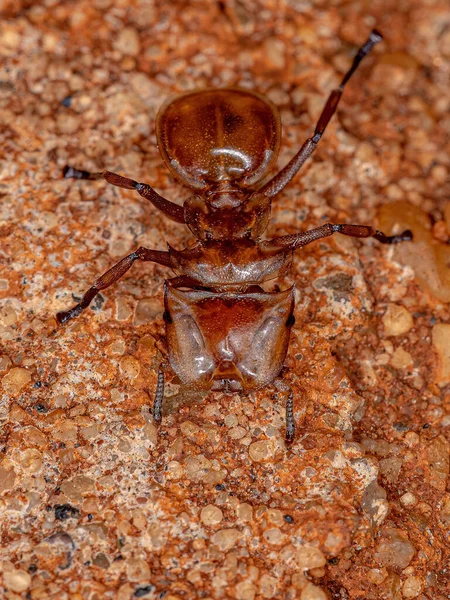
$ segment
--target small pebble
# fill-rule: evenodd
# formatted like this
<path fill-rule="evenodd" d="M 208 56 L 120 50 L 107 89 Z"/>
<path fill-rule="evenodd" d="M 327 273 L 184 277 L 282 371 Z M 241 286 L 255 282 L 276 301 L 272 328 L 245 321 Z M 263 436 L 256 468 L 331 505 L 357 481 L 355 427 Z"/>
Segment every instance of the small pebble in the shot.
<path fill-rule="evenodd" d="M 79 514 L 79 510 L 69 504 L 56 504 L 54 507 L 56 520 L 63 521 L 70 518 L 76 518 Z"/>
<path fill-rule="evenodd" d="M 300 596 L 300 600 L 328 600 L 327 594 L 319 587 L 310 582 L 309 581 L 302 591 Z"/>
<path fill-rule="evenodd" d="M 56 121 L 58 132 L 61 134 L 72 135 L 80 129 L 80 121 L 77 115 L 72 114 L 68 114 L 65 112 L 57 115 L 57 123 Z"/>
<path fill-rule="evenodd" d="M 413 360 L 411 354 L 403 349 L 402 347 L 398 347 L 394 352 L 390 360 L 391 364 L 394 368 L 401 369 L 413 366 Z"/>
<path fill-rule="evenodd" d="M 11 54 L 18 49 L 22 41 L 22 37 L 13 24 L 9 25 L 6 22 L 2 29 L 2 54 L 7 55 Z"/>
<path fill-rule="evenodd" d="M 448 176 L 448 170 L 446 166 L 441 164 L 437 165 L 436 165 L 431 168 L 430 173 L 431 177 L 440 185 L 444 184 L 447 180 Z"/>
<path fill-rule="evenodd" d="M 113 355 L 118 355 L 120 356 L 124 354 L 125 350 L 125 340 L 122 338 L 116 338 L 108 347 L 108 351 Z"/>
<path fill-rule="evenodd" d="M 449 446 L 447 439 L 441 434 L 430 443 L 427 449 L 427 457 L 429 465 L 429 482 L 432 487 L 438 490 L 442 493 L 446 491 L 450 467 Z"/>
<path fill-rule="evenodd" d="M 282 70 L 285 65 L 285 55 L 286 49 L 284 44 L 282 41 L 272 37 L 268 37 L 264 43 L 264 54 L 267 65 L 271 69 Z"/>
<path fill-rule="evenodd" d="M 432 329 L 432 341 L 434 348 L 438 355 L 439 361 L 439 365 L 437 369 L 436 380 L 439 385 L 447 385 L 450 381 L 450 324 L 436 324 Z"/>
<path fill-rule="evenodd" d="M 4 572 L 3 577 L 3 583 L 6 588 L 10 591 L 20 593 L 26 591 L 30 587 L 31 583 L 31 577 L 29 573 L 24 570 L 20 569 L 16 569 L 16 570 Z"/>
<path fill-rule="evenodd" d="M 249 454 L 251 459 L 255 462 L 262 462 L 268 459 L 272 456 L 272 451 L 271 444 L 269 440 L 263 440 L 251 443 L 249 447 Z"/>
<path fill-rule="evenodd" d="M 14 395 L 19 394 L 26 385 L 30 383 L 31 379 L 31 375 L 29 371 L 23 368 L 19 367 L 13 367 L 2 379 L 2 386 L 6 393 Z"/>
<path fill-rule="evenodd" d="M 206 476 L 207 476 L 212 466 L 212 462 L 208 459 L 202 454 L 195 456 L 187 456 L 184 460 L 185 467 L 186 471 L 186 475 L 190 480 L 194 481 L 198 481 L 202 480 Z"/>
<path fill-rule="evenodd" d="M 237 518 L 242 521 L 251 521 L 253 518 L 253 509 L 251 505 L 247 503 L 242 503 L 238 505 L 237 510 Z"/>
<path fill-rule="evenodd" d="M 447 495 L 447 496 L 444 500 L 441 508 L 439 512 L 439 518 L 442 523 L 445 527 L 450 528 L 450 495 Z"/>
<path fill-rule="evenodd" d="M 237 423 L 239 422 L 237 417 L 235 414 L 229 413 L 231 414 L 227 414 L 224 418 L 224 422 L 227 427 L 232 428 L 239 424 Z"/>
<path fill-rule="evenodd" d="M 144 426 L 143 431 L 144 434 L 146 439 L 155 447 L 158 441 L 158 435 L 157 428 L 153 422 L 149 422 Z"/>
<path fill-rule="evenodd" d="M 14 309 L 11 305 L 8 304 L 0 308 L 0 323 L 2 322 L 6 327 L 11 326 L 15 324 L 17 320 L 17 314 Z"/>
<path fill-rule="evenodd" d="M 0 467 L 0 493 L 12 489 L 14 486 L 16 478 L 16 473 L 10 464 L 5 465 L 1 464 Z"/>
<path fill-rule="evenodd" d="M 209 505 L 202 508 L 200 515 L 201 521 L 206 525 L 215 525 L 221 522 L 223 518 L 223 514 L 221 509 L 213 505 Z"/>
<path fill-rule="evenodd" d="M 129 355 L 125 355 L 120 361 L 120 366 L 121 372 L 125 375 L 130 379 L 135 379 L 139 375 L 140 369 L 140 364 L 138 360 L 134 357 Z"/>
<path fill-rule="evenodd" d="M 129 80 L 130 86 L 139 97 L 148 105 L 154 105 L 155 100 L 160 98 L 161 94 L 161 88 L 154 80 L 144 73 L 140 72 L 130 73 Z M 160 303 L 159 298 L 156 298 L 152 301 Z"/>
<path fill-rule="evenodd" d="M 114 48 L 124 55 L 137 56 L 140 50 L 140 41 L 138 32 L 134 29 L 130 27 L 124 27 L 119 33 L 117 38 L 113 44 Z"/>
<path fill-rule="evenodd" d="M 403 584 L 402 589 L 402 594 L 404 598 L 416 598 L 422 592 L 423 586 L 422 582 L 420 578 L 415 576 L 409 576 Z"/>
<path fill-rule="evenodd" d="M 252 582 L 246 581 L 242 581 L 235 586 L 236 592 L 236 600 L 254 600 L 257 590 L 256 586 Z"/>
<path fill-rule="evenodd" d="M 415 553 L 415 549 L 411 542 L 398 532 L 398 530 L 391 529 L 389 530 L 387 539 L 381 539 L 375 550 L 374 559 L 382 566 L 395 569 L 405 569 L 411 561 Z"/>
<path fill-rule="evenodd" d="M 280 527 L 285 523 L 285 519 L 283 518 L 283 514 L 281 510 L 277 509 L 269 509 L 266 514 L 267 520 L 271 523 Z"/>
<path fill-rule="evenodd" d="M 132 310 L 126 298 L 122 296 L 118 296 L 115 298 L 116 312 L 116 319 L 121 322 L 125 321 L 130 318 L 132 314 Z"/>
<path fill-rule="evenodd" d="M 105 569 L 109 568 L 110 564 L 110 563 L 107 557 L 104 553 L 98 553 L 93 559 L 93 564 L 98 567 Z"/>
<path fill-rule="evenodd" d="M 95 488 L 95 484 L 94 480 L 86 476 L 82 475 L 75 475 L 73 478 L 65 481 L 61 484 L 61 492 L 74 502 L 78 503 L 82 502 L 85 494 L 93 493 Z"/>
<path fill-rule="evenodd" d="M 387 569 L 381 569 L 373 568 L 375 569 L 370 569 L 367 573 L 367 577 L 370 582 L 374 584 L 379 585 L 385 580 L 388 575 L 388 573 Z"/>
<path fill-rule="evenodd" d="M 141 582 L 150 579 L 151 574 L 149 565 L 143 559 L 135 558 L 129 558 L 126 564 L 126 573 L 128 581 L 137 582 Z"/>
<path fill-rule="evenodd" d="M 415 432 L 410 431 L 406 433 L 405 438 L 405 442 L 407 446 L 412 448 L 416 446 L 420 443 L 420 439 L 419 435 Z"/>
<path fill-rule="evenodd" d="M 148 526 L 147 530 L 153 549 L 158 550 L 162 548 L 166 544 L 168 532 L 163 522 L 154 521 Z"/>
<path fill-rule="evenodd" d="M 53 439 L 66 443 L 70 442 L 77 443 L 77 433 L 78 429 L 76 424 L 74 420 L 68 419 L 62 419 L 56 423 L 55 423 L 51 431 L 51 435 Z"/>
<path fill-rule="evenodd" d="M 276 528 L 272 528 L 270 529 L 265 531 L 263 535 L 264 538 L 269 544 L 274 545 L 279 545 L 285 542 L 286 536 L 286 535 L 281 532 L 280 529 Z"/>
<path fill-rule="evenodd" d="M 1 357 L 0 355 L 0 373 L 6 373 L 9 369 L 11 367 L 12 363 L 11 359 L 6 355 L 2 355 Z"/>
<path fill-rule="evenodd" d="M 334 534 L 331 530 L 327 536 L 325 540 L 323 545 L 325 550 L 329 553 L 334 554 L 332 555 L 337 555 L 345 545 L 345 541 L 342 535 L 336 531 Z"/>
<path fill-rule="evenodd" d="M 184 435 L 193 441 L 196 441 L 201 431 L 200 427 L 198 425 L 191 421 L 185 421 L 180 425 L 180 429 Z"/>
<path fill-rule="evenodd" d="M 449 238 L 449 237 L 446 224 L 443 220 L 441 220 L 434 223 L 432 229 L 433 235 L 435 239 L 443 243 L 447 243 Z"/>
<path fill-rule="evenodd" d="M 33 448 L 29 448 L 22 451 L 20 455 L 19 460 L 20 464 L 25 471 L 29 474 L 34 474 L 40 471 L 42 467 L 43 463 L 43 456 L 37 449 Z"/>
<path fill-rule="evenodd" d="M 274 577 L 267 574 L 263 574 L 260 579 L 259 583 L 261 596 L 268 599 L 276 597 L 276 593 L 278 584 L 278 580 Z"/>
<path fill-rule="evenodd" d="M 233 439 L 241 439 L 245 436 L 246 432 L 246 431 L 243 427 L 239 426 L 235 427 L 234 427 L 229 430 L 228 435 Z"/>
<path fill-rule="evenodd" d="M 217 532 L 212 536 L 211 540 L 221 551 L 226 552 L 232 549 L 238 541 L 241 539 L 242 535 L 240 531 L 236 529 L 231 528 L 229 529 L 224 529 Z"/>
<path fill-rule="evenodd" d="M 134 321 L 135 325 L 137 326 L 154 322 L 158 318 L 162 315 L 162 306 L 161 302 L 159 298 L 144 298 L 146 299 L 139 300 L 136 306 Z"/>
<path fill-rule="evenodd" d="M 382 319 L 384 326 L 386 336 L 393 336 L 402 335 L 408 332 L 414 325 L 412 314 L 405 307 L 392 303 L 387 305 L 387 309 Z"/>
<path fill-rule="evenodd" d="M 407 492 L 400 497 L 400 502 L 405 508 L 408 507 L 413 506 L 417 504 L 417 500 L 415 496 L 411 493 Z"/>
<path fill-rule="evenodd" d="M 296 555 L 296 560 L 297 564 L 300 569 L 307 570 L 324 566 L 326 564 L 326 560 L 324 555 L 318 548 L 311 546 L 302 546 L 297 550 Z"/>

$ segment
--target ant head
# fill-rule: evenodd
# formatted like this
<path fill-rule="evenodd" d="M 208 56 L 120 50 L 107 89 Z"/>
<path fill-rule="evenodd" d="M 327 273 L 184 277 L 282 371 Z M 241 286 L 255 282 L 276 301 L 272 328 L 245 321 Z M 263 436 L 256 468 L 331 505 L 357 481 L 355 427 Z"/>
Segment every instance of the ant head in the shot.
<path fill-rule="evenodd" d="M 224 88 L 189 92 L 164 104 L 157 116 L 156 129 L 159 149 L 168 169 L 187 186 L 200 191 L 204 191 L 220 183 L 229 183 L 236 187 L 247 189 L 262 179 L 272 168 L 277 158 L 280 142 L 280 119 L 277 109 L 270 101 L 256 93 L 236 88 Z"/>

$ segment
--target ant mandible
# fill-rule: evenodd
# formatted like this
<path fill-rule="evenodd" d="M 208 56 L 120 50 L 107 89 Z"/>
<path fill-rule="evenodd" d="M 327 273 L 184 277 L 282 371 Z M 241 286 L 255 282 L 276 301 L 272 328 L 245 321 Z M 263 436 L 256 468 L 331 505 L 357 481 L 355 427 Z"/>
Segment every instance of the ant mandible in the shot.
<path fill-rule="evenodd" d="M 281 372 L 288 348 L 290 331 L 294 323 L 294 286 L 282 292 L 266 292 L 260 285 L 285 273 L 290 267 L 295 250 L 319 239 L 338 233 L 348 236 L 363 238 L 373 237 L 385 245 L 412 239 L 411 231 L 389 237 L 370 226 L 327 223 L 312 230 L 268 240 L 260 239 L 269 221 L 272 198 L 282 191 L 314 151 L 337 107 L 345 86 L 361 61 L 383 37 L 374 29 L 368 39 L 360 48 L 340 86 L 332 91 L 320 116 L 314 133 L 280 172 L 258 189 L 257 184 L 270 170 L 276 161 L 280 143 L 280 118 L 275 106 L 260 94 L 237 88 L 207 89 L 186 93 L 165 104 L 159 112 L 156 123 L 158 145 L 166 166 L 173 175 L 198 193 L 185 200 L 182 206 L 163 198 L 150 186 L 108 171 L 93 173 L 65 167 L 65 178 L 88 179 L 104 179 L 115 186 L 135 190 L 173 221 L 187 225 L 198 241 L 192 246 L 179 251 L 169 246 L 167 252 L 141 247 L 121 260 L 98 279 L 74 308 L 57 314 L 57 321 L 62 324 L 79 315 L 92 301 L 97 294 L 119 280 L 137 260 L 154 262 L 172 269 L 177 275 L 164 283 L 166 358 L 159 367 L 153 410 L 154 421 L 161 421 L 166 370 L 171 369 L 186 386 L 200 390 L 220 390 L 244 392 L 265 387 L 275 381 Z M 293 442 L 295 431 L 292 391 L 286 386 L 286 442 Z"/>

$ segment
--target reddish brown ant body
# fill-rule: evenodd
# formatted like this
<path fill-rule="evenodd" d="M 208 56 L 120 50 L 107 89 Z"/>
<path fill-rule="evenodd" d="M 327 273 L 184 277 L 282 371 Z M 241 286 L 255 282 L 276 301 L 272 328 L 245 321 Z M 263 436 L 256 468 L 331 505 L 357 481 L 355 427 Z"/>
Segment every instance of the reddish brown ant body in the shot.
<path fill-rule="evenodd" d="M 411 231 L 389 237 L 369 226 L 328 223 L 312 230 L 269 240 L 260 240 L 270 218 L 271 199 L 285 187 L 316 148 L 338 104 L 345 85 L 363 58 L 382 38 L 378 32 L 372 31 L 366 43 L 360 48 L 340 86 L 331 93 L 319 119 L 314 133 L 285 167 L 267 183 L 255 190 L 255 186 L 270 171 L 276 160 L 280 143 L 280 119 L 276 108 L 265 98 L 253 92 L 235 88 L 209 89 L 187 93 L 164 105 L 158 114 L 156 126 L 159 149 L 168 168 L 178 179 L 197 192 L 180 206 L 164 198 L 149 186 L 107 171 L 93 174 L 66 166 L 65 177 L 84 179 L 103 178 L 111 184 L 136 191 L 172 220 L 187 225 L 198 240 L 192 247 L 179 251 L 169 247 L 167 252 L 140 248 L 124 258 L 98 279 L 78 304 L 66 312 L 58 312 L 57 319 L 61 324 L 80 314 L 97 294 L 121 278 L 136 260 L 156 262 L 172 269 L 177 276 L 165 282 L 165 322 L 167 345 L 167 360 L 160 365 L 153 411 L 154 421 L 160 421 L 166 370 L 170 368 L 188 387 L 205 390 L 226 390 L 246 392 L 270 385 L 280 373 L 286 356 L 291 328 L 294 322 L 294 288 L 279 292 L 266 292 L 260 285 L 288 271 L 295 250 L 319 239 L 338 233 L 359 238 L 373 237 L 382 243 L 390 244 L 411 239 Z M 288 392 L 286 406 L 286 441 L 291 442 L 294 437 L 293 394 Z"/>

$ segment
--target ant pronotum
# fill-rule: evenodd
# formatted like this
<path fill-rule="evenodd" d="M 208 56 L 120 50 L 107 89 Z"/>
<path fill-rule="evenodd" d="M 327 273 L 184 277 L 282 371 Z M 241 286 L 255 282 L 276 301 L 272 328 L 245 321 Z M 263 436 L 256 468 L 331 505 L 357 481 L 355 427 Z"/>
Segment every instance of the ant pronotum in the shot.
<path fill-rule="evenodd" d="M 287 185 L 316 148 L 340 100 L 344 87 L 364 57 L 382 37 L 375 29 L 358 52 L 350 69 L 339 87 L 331 92 L 314 132 L 288 164 L 275 176 L 255 191 L 255 186 L 270 170 L 276 160 L 280 143 L 280 119 L 276 107 L 260 94 L 237 88 L 208 89 L 186 93 L 163 106 L 157 117 L 156 128 L 159 148 L 166 165 L 172 174 L 198 193 L 185 200 L 182 206 L 163 198 L 150 186 L 110 172 L 91 173 L 66 167 L 63 174 L 68 178 L 103 179 L 116 186 L 135 190 L 173 221 L 186 224 L 198 240 L 193 246 L 180 251 L 169 247 L 167 252 L 141 247 L 121 260 L 95 282 L 76 306 L 57 315 L 58 322 L 62 324 L 79 315 L 91 302 L 97 294 L 119 280 L 136 260 L 151 261 L 172 269 L 177 276 L 165 282 L 165 320 L 167 359 L 160 365 L 153 409 L 154 421 L 160 421 L 164 391 L 165 371 L 170 368 L 189 388 L 248 392 L 269 385 L 279 376 L 286 356 L 291 328 L 294 323 L 294 287 L 280 292 L 266 292 L 260 285 L 288 271 L 295 250 L 317 240 L 337 233 L 360 238 L 372 237 L 383 243 L 390 244 L 412 239 L 410 230 L 390 237 L 370 226 L 327 223 L 312 230 L 268 240 L 260 240 L 270 218 L 271 199 Z M 286 386 L 286 441 L 292 442 L 295 430 L 292 391 Z"/>

